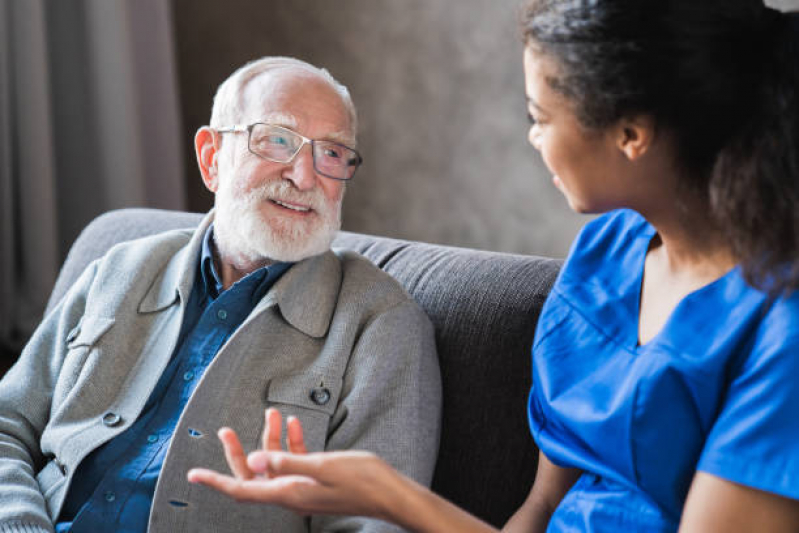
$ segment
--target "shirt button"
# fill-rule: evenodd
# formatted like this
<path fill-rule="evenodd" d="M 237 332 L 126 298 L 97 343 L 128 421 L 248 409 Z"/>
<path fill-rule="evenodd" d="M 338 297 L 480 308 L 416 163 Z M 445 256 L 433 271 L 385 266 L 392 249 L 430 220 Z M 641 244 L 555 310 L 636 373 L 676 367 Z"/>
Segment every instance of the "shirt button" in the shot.
<path fill-rule="evenodd" d="M 109 503 L 114 501 L 116 497 L 114 492 L 109 491 L 104 494 L 104 499 Z"/>
<path fill-rule="evenodd" d="M 220 309 L 219 311 L 218 309 L 217 315 L 220 320 L 224 320 L 226 319 L 228 315 L 226 310 L 222 309 Z"/>
<path fill-rule="evenodd" d="M 117 414 L 112 412 L 108 412 L 103 416 L 102 421 L 105 426 L 110 427 L 114 427 L 120 424 L 122 418 Z"/>
<path fill-rule="evenodd" d="M 318 405 L 324 405 L 328 403 L 331 397 L 330 391 L 324 387 L 319 387 L 312 389 L 310 397 L 312 401 Z"/>
<path fill-rule="evenodd" d="M 183 377 L 184 381 L 190 381 L 192 380 L 194 376 L 194 372 L 190 371 L 188 371 L 184 373 Z"/>
<path fill-rule="evenodd" d="M 147 441 L 150 443 L 154 443 L 158 441 L 158 437 L 155 435 L 150 435 L 147 437 Z"/>

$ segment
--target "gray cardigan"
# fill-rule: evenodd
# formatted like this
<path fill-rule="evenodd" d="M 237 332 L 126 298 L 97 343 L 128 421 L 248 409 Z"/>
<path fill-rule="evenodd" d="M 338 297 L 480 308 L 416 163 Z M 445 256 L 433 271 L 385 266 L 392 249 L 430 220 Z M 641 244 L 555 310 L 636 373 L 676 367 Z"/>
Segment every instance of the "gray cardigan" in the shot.
<path fill-rule="evenodd" d="M 301 419 L 310 450 L 358 448 L 374 451 L 403 472 L 429 485 L 438 445 L 441 392 L 432 327 L 426 316 L 394 280 L 356 254 L 329 252 L 300 262 L 284 274 L 217 354 L 185 408 L 171 442 L 156 490 L 150 517 L 150 531 L 391 531 L 391 525 L 355 517 L 315 517 L 309 520 L 278 508 L 236 503 L 205 488 L 186 483 L 186 471 L 195 465 L 227 470 L 216 430 L 225 424 L 238 432 L 246 449 L 256 448 L 263 425 L 263 410 L 271 404 Z M 119 245 L 89 267 L 37 330 L 17 363 L 0 382 L 0 531 L 52 531 L 76 466 L 93 450 L 126 429 L 137 417 L 172 354 L 192 284 L 202 235 L 210 222 L 209 215 L 195 232 L 178 230 Z M 312 400 L 311 392 L 320 385 L 330 391 L 330 401 L 320 405 Z"/>

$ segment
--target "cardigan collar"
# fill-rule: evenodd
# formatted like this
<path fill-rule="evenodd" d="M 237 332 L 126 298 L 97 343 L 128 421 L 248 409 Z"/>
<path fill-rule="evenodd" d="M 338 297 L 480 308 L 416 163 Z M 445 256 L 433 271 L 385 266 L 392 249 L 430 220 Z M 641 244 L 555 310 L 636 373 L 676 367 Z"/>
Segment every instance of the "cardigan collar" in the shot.
<path fill-rule="evenodd" d="M 339 259 L 331 250 L 300 261 L 290 267 L 267 293 L 253 310 L 253 314 L 259 313 L 274 304 L 287 322 L 297 329 L 312 337 L 323 337 L 327 332 L 335 309 L 342 280 L 342 271 Z M 179 299 L 183 306 L 188 301 L 192 288 L 205 232 L 213 220 L 213 209 L 203 219 L 185 246 L 169 260 L 165 268 L 158 274 L 139 305 L 139 312 L 146 313 L 161 311 L 171 306 Z"/>

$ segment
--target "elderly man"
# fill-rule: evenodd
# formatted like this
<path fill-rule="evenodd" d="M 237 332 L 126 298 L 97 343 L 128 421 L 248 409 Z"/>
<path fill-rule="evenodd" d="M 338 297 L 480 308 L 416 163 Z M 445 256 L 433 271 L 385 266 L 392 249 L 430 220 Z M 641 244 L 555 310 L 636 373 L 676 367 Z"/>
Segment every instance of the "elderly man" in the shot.
<path fill-rule="evenodd" d="M 189 468 L 200 464 L 224 471 L 226 462 L 216 431 L 228 425 L 245 450 L 258 448 L 267 406 L 299 419 L 305 429 L 305 444 L 310 451 L 354 448 L 372 450 L 418 481 L 429 484 L 437 450 L 440 409 L 440 384 L 431 323 L 397 283 L 357 254 L 331 252 L 330 244 L 339 227 L 344 187 L 362 160 L 355 149 L 356 115 L 347 90 L 325 71 L 291 58 L 265 58 L 242 67 L 221 85 L 215 98 L 210 127 L 200 128 L 194 141 L 203 182 L 216 195 L 215 208 L 194 231 L 174 231 L 120 245 L 92 264 L 36 332 L 17 363 L 0 383 L 0 531 L 166 531 L 387 531 L 391 525 L 356 517 L 324 517 L 305 519 L 280 509 L 240 504 L 185 479 Z"/>

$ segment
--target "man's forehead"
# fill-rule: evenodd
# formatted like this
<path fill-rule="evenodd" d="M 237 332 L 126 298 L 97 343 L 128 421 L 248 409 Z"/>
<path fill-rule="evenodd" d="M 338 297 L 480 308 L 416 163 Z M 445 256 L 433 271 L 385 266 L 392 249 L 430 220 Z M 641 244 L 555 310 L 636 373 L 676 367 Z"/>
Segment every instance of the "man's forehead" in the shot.
<path fill-rule="evenodd" d="M 324 121 L 332 126 L 324 131 L 321 138 L 347 143 L 354 142 L 353 136 L 347 129 L 350 119 L 347 109 L 340 95 L 327 81 L 315 74 L 298 69 L 286 69 L 263 73 L 249 81 L 244 88 L 242 96 L 242 117 L 246 123 L 261 122 L 279 125 L 295 130 L 310 127 L 312 122 Z M 318 131 L 314 133 L 300 131 L 300 133 L 320 135 Z"/>
<path fill-rule="evenodd" d="M 299 125 L 297 118 L 292 114 L 280 112 L 269 112 L 262 115 L 258 120 L 265 123 L 278 125 L 292 129 L 297 129 Z"/>
<path fill-rule="evenodd" d="M 281 126 L 298 132 L 302 134 L 300 121 L 293 115 L 289 113 L 279 112 L 269 112 L 261 115 L 252 121 Z M 351 145 L 354 141 L 351 134 L 345 130 L 338 130 L 336 131 L 326 131 L 322 136 L 318 136 L 313 140 L 330 140 L 344 144 Z"/>

